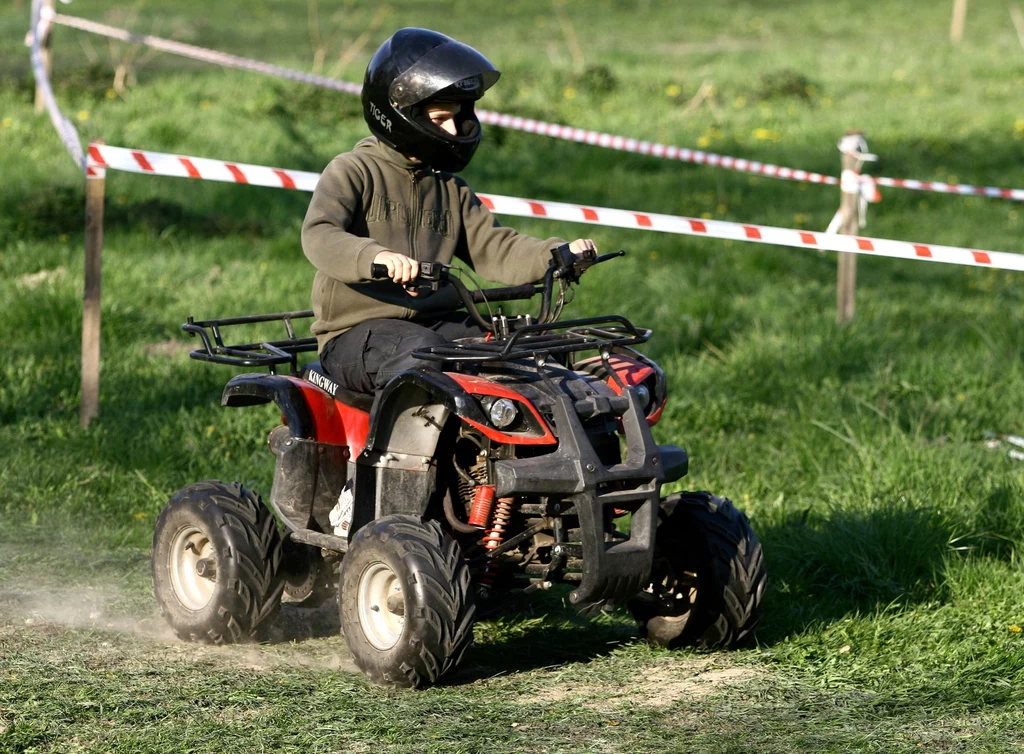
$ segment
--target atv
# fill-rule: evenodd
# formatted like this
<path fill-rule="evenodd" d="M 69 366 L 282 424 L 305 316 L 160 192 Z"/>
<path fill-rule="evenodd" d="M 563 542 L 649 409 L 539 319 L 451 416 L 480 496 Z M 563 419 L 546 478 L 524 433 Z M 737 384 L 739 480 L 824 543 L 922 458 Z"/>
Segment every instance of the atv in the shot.
<path fill-rule="evenodd" d="M 222 406 L 278 405 L 282 423 L 269 433 L 268 444 L 277 461 L 268 505 L 244 486 L 207 480 L 176 492 L 157 519 L 153 550 L 153 586 L 162 614 L 183 639 L 216 644 L 262 638 L 284 598 L 302 607 L 322 604 L 336 589 L 343 633 L 357 666 L 376 684 L 418 688 L 430 685 L 457 666 L 472 638 L 477 610 L 493 610 L 517 595 L 569 584 L 568 601 L 585 613 L 626 603 L 646 640 L 665 647 L 728 648 L 749 639 L 761 616 L 765 576 L 761 546 L 748 521 L 729 500 L 704 492 L 681 492 L 662 497 L 661 487 L 686 475 L 689 456 L 680 446 L 656 444 L 651 431 L 667 404 L 667 385 L 662 369 L 636 349 L 651 333 L 616 315 L 560 321 L 563 308 L 586 269 L 625 253 L 577 256 L 563 246 L 555 248 L 543 284 L 471 290 L 452 266 L 423 262 L 415 285 L 425 296 L 452 285 L 469 313 L 488 335 L 418 350 L 423 365 L 397 375 L 374 396 L 341 388 L 316 362 L 299 366 L 299 354 L 317 350 L 315 338 L 296 338 L 294 320 L 312 317 L 312 311 L 186 322 L 183 329 L 203 340 L 193 359 L 244 367 L 269 367 L 269 372 L 243 373 L 229 380 L 222 394 Z M 286 339 L 225 346 L 224 331 L 234 326 L 283 322 Z M 496 304 L 541 295 L 540 313 L 511 316 Z"/>

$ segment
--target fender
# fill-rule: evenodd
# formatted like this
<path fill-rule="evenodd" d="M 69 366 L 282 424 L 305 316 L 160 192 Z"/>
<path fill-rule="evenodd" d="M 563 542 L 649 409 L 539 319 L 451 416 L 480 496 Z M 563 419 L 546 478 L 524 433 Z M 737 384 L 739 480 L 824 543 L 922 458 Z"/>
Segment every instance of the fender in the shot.
<path fill-rule="evenodd" d="M 223 389 L 221 405 L 227 407 L 241 407 L 265 404 L 273 401 L 281 412 L 283 421 L 288 427 L 292 436 L 307 439 L 316 439 L 316 425 L 302 390 L 292 381 L 283 376 L 253 373 L 248 373 L 234 376 Z"/>
<path fill-rule="evenodd" d="M 632 349 L 614 349 L 613 354 L 609 356 L 609 366 L 626 386 L 638 386 L 653 377 L 652 403 L 647 419 L 648 426 L 654 426 L 660 420 L 667 401 L 667 382 L 663 370 L 652 360 Z M 622 389 L 615 377 L 609 373 L 600 357 L 593 357 L 576 363 L 575 368 L 604 380 L 616 395 L 622 395 Z"/>
<path fill-rule="evenodd" d="M 246 373 L 232 378 L 227 384 L 222 395 L 222 406 L 237 407 L 263 404 L 273 401 L 281 411 L 283 421 L 288 427 L 293 437 L 314 440 L 321 443 L 348 446 L 354 456 L 364 448 L 370 419 L 366 412 L 338 401 L 325 391 L 307 381 L 291 376 Z"/>

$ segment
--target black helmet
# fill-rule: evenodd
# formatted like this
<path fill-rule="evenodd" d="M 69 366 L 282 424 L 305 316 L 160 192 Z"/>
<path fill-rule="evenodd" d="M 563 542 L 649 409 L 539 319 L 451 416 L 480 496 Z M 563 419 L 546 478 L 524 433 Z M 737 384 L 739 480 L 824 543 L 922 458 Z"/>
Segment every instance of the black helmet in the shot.
<path fill-rule="evenodd" d="M 457 173 L 469 163 L 481 139 L 481 128 L 472 106 L 499 78 L 500 72 L 479 52 L 438 32 L 416 28 L 402 28 L 380 46 L 367 67 L 362 90 L 364 117 L 372 133 L 389 146 L 434 168 Z M 455 120 L 457 135 L 453 136 L 436 125 L 427 117 L 426 110 L 431 101 L 459 102 L 463 105 Z"/>

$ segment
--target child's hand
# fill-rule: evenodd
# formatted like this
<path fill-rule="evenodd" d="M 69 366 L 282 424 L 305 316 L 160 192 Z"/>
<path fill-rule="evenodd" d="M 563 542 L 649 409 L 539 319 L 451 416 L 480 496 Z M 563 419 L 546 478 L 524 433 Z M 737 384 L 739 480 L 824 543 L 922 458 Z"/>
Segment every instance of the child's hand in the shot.
<path fill-rule="evenodd" d="M 396 283 L 404 286 L 418 277 L 419 271 L 419 262 L 405 255 L 391 251 L 382 251 L 374 258 L 373 263 L 385 265 L 391 279 Z M 417 291 L 406 291 L 409 295 L 414 297 L 419 295 Z"/>
<path fill-rule="evenodd" d="M 569 248 L 576 256 L 581 256 L 585 250 L 593 250 L 596 254 L 597 248 L 593 240 L 589 239 L 577 239 L 570 243 Z"/>

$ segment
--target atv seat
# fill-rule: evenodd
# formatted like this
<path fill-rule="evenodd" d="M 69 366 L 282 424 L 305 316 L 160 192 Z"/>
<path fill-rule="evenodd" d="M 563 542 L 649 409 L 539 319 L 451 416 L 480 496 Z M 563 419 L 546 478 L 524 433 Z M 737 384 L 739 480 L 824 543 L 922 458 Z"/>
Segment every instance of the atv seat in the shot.
<path fill-rule="evenodd" d="M 345 404 L 364 411 L 369 412 L 374 400 L 374 395 L 353 391 L 342 387 L 325 373 L 319 361 L 307 364 L 303 367 L 302 378 L 333 396 L 337 400 Z"/>

